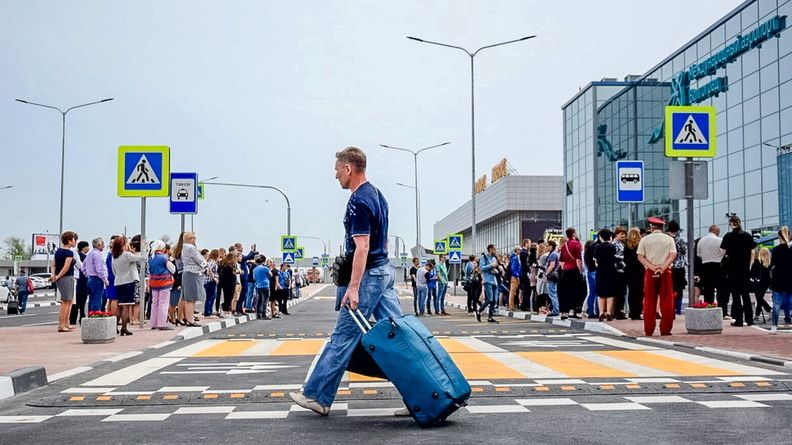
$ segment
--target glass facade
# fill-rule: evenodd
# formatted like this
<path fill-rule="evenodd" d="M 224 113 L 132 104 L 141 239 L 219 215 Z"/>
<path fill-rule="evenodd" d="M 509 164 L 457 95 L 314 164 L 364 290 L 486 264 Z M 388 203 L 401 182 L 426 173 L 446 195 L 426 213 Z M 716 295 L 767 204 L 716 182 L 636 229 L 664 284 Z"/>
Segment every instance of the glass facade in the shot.
<path fill-rule="evenodd" d="M 670 200 L 668 188 L 668 161 L 664 156 L 664 139 L 649 143 L 653 130 L 662 123 L 664 109 L 673 93 L 672 78 L 694 64 L 701 63 L 776 16 L 792 16 L 792 0 L 758 0 L 745 3 L 643 76 L 628 77 L 616 93 L 610 93 L 605 82 L 595 82 L 563 107 L 564 127 L 564 175 L 568 185 L 563 224 L 578 226 L 583 234 L 592 229 L 625 224 L 631 219 L 635 225 L 654 215 L 686 221 L 685 201 Z M 733 212 L 741 216 L 747 229 L 770 229 L 779 225 L 779 189 L 779 180 L 776 151 L 779 146 L 792 142 L 792 32 L 781 32 L 742 54 L 713 74 L 690 80 L 690 90 L 701 88 L 718 77 L 728 77 L 728 90 L 694 105 L 713 105 L 717 112 L 717 157 L 708 160 L 709 199 L 694 201 L 695 235 L 700 236 L 712 223 L 726 226 L 726 213 Z M 628 205 L 616 203 L 615 158 L 644 160 L 645 165 L 646 202 L 633 206 L 632 215 L 628 214 Z M 601 153 L 603 137 L 612 149 L 611 153 Z"/>

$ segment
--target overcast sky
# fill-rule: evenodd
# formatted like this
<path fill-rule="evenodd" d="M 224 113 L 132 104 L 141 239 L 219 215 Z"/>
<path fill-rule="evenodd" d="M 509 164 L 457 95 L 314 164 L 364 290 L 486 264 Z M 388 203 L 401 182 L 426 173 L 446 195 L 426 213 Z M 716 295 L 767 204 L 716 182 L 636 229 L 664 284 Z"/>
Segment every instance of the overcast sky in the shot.
<path fill-rule="evenodd" d="M 413 183 L 412 156 L 379 148 L 379 144 L 417 148 L 451 140 L 451 144 L 419 157 L 423 245 L 431 245 L 432 224 L 470 199 L 470 106 L 469 61 L 462 52 L 406 40 L 407 35 L 473 48 L 536 33 L 535 39 L 482 52 L 476 59 L 477 174 L 486 174 L 504 156 L 520 174 L 562 174 L 562 140 L 561 105 L 591 80 L 641 74 L 742 2 L 733 0 L 643 2 L 627 1 L 295 1 L 0 1 L 0 58 L 4 80 L 0 84 L 0 142 L 4 159 L 0 182 L 3 205 L 0 239 L 13 235 L 29 240 L 32 232 L 57 231 L 60 157 L 60 116 L 57 112 L 14 102 L 16 97 L 65 107 L 113 96 L 115 101 L 71 112 L 67 119 L 65 230 L 76 230 L 83 240 L 123 232 L 140 233 L 139 199 L 116 196 L 116 166 L 118 145 L 170 145 L 172 171 L 196 171 L 205 178 L 218 175 L 222 181 L 277 185 L 291 198 L 293 233 L 330 239 L 336 250 L 343 236 L 341 220 L 348 195 L 334 180 L 334 152 L 353 144 L 368 152 L 370 181 L 381 189 L 391 205 L 390 230 L 412 244 L 415 237 L 413 192 L 395 183 Z M 276 192 L 209 187 L 194 222 L 200 248 L 257 242 L 263 253 L 274 253 L 286 225 L 285 202 Z M 148 238 L 178 234 L 180 217 L 169 214 L 167 198 L 148 199 Z M 321 243 L 304 240 L 308 255 L 321 254 Z"/>

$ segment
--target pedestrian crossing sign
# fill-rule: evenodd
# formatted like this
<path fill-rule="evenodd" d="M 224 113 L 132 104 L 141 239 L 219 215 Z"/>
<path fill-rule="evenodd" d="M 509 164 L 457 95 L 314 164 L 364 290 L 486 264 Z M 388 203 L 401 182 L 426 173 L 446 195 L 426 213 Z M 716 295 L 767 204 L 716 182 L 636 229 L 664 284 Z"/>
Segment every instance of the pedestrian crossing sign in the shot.
<path fill-rule="evenodd" d="M 437 255 L 443 254 L 447 253 L 448 249 L 447 248 L 447 244 L 446 240 L 442 240 L 440 241 L 436 241 L 435 244 L 434 253 Z"/>
<path fill-rule="evenodd" d="M 295 259 L 303 259 L 304 257 L 304 247 L 299 246 L 295 248 Z"/>
<path fill-rule="evenodd" d="M 170 175 L 170 167 L 169 146 L 120 146 L 118 150 L 118 165 L 117 194 L 121 197 L 168 197 L 170 193 L 169 181 Z"/>
<path fill-rule="evenodd" d="M 282 264 L 286 264 L 291 265 L 295 264 L 295 257 L 296 253 L 294 252 L 283 252 L 282 257 Z"/>
<path fill-rule="evenodd" d="M 461 234 L 454 234 L 448 236 L 448 251 L 463 251 L 464 236 Z"/>
<path fill-rule="evenodd" d="M 449 263 L 452 264 L 461 264 L 462 260 L 462 255 L 461 251 L 451 251 L 449 254 Z"/>
<path fill-rule="evenodd" d="M 285 235 L 281 237 L 281 252 L 293 252 L 297 249 L 296 242 L 296 236 Z"/>
<path fill-rule="evenodd" d="M 711 106 L 666 106 L 665 111 L 665 157 L 694 157 L 698 158 L 709 157 L 714 157 L 716 153 L 716 115 L 715 108 Z"/>
<path fill-rule="evenodd" d="M 197 187 L 197 196 L 199 200 L 204 200 L 205 198 L 205 187 L 203 182 L 198 182 Z"/>
<path fill-rule="evenodd" d="M 325 254 L 324 253 L 321 257 L 321 264 L 324 268 L 325 267 L 329 265 L 329 255 Z"/>

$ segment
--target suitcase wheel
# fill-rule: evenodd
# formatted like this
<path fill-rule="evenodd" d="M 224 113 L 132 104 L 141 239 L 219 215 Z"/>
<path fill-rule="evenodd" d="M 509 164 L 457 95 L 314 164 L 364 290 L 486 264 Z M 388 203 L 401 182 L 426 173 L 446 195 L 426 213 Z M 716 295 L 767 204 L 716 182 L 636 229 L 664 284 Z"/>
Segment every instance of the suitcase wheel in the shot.
<path fill-rule="evenodd" d="M 375 345 L 371 344 L 369 347 L 370 352 L 371 351 L 375 351 L 376 348 Z"/>
<path fill-rule="evenodd" d="M 432 398 L 437 399 L 439 398 L 439 394 L 437 392 L 433 392 L 432 394 Z"/>
<path fill-rule="evenodd" d="M 395 337 L 395 332 L 391 331 L 387 334 L 388 339 L 389 338 L 391 338 Z"/>

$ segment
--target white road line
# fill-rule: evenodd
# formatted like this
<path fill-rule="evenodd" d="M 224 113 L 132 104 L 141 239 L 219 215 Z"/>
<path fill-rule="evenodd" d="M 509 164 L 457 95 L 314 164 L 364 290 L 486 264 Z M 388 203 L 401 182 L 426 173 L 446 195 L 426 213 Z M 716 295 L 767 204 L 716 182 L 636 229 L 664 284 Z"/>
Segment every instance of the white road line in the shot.
<path fill-rule="evenodd" d="M 103 394 L 106 395 L 116 395 L 120 396 L 127 395 L 133 396 L 144 395 L 150 395 L 154 394 L 154 391 L 110 391 L 112 392 L 107 392 Z"/>
<path fill-rule="evenodd" d="M 39 423 L 51 418 L 52 416 L 21 415 L 19 416 L 0 416 L 0 424 L 23 423 Z"/>
<path fill-rule="evenodd" d="M 158 370 L 174 364 L 182 360 L 182 358 L 156 357 L 142 362 L 131 365 L 82 384 L 82 386 L 122 386 L 127 385 Z"/>
<path fill-rule="evenodd" d="M 175 343 L 177 342 L 173 340 L 170 340 L 151 346 L 151 349 L 159 349 L 170 345 Z"/>
<path fill-rule="evenodd" d="M 190 357 L 204 350 L 221 343 L 225 342 L 225 340 L 201 340 L 191 345 L 169 352 L 163 355 L 163 357 Z"/>
<path fill-rule="evenodd" d="M 574 405 L 578 405 L 578 403 L 568 398 L 549 398 L 541 397 L 543 398 L 519 399 L 515 399 L 516 402 L 522 406 L 557 406 Z"/>
<path fill-rule="evenodd" d="M 102 420 L 102 422 L 116 422 L 139 421 L 163 421 L 167 419 L 171 416 L 171 413 L 159 413 L 157 414 L 118 414 L 110 416 Z"/>
<path fill-rule="evenodd" d="M 645 406 L 637 403 L 631 403 L 626 402 L 622 403 L 606 403 L 584 404 L 580 405 L 591 411 L 612 411 L 635 410 L 650 410 L 651 408 Z"/>
<path fill-rule="evenodd" d="M 276 384 L 274 385 L 256 385 L 253 389 L 253 391 L 268 391 L 289 390 L 300 390 L 303 385 L 301 384 Z"/>
<path fill-rule="evenodd" d="M 55 416 L 57 417 L 69 417 L 92 416 L 109 416 L 114 415 L 122 411 L 124 409 L 69 409 Z"/>
<path fill-rule="evenodd" d="M 753 401 L 749 401 L 745 400 L 741 401 L 733 400 L 725 400 L 723 401 L 711 401 L 695 402 L 701 405 L 711 408 L 749 408 L 766 407 L 770 406 Z"/>
<path fill-rule="evenodd" d="M 736 377 L 716 377 L 716 379 L 728 382 L 746 382 L 765 381 L 769 381 L 774 379 L 770 378 L 753 376 L 738 376 Z"/>
<path fill-rule="evenodd" d="M 469 413 L 474 414 L 481 414 L 504 413 L 526 413 L 530 412 L 528 409 L 521 405 L 481 405 L 479 406 L 468 406 L 465 408 Z"/>
<path fill-rule="evenodd" d="M 587 383 L 583 380 L 577 379 L 537 379 L 533 380 L 538 384 L 543 385 L 551 385 L 553 384 L 570 385 L 578 384 L 582 385 Z"/>
<path fill-rule="evenodd" d="M 353 382 L 349 384 L 348 388 L 389 388 L 394 387 L 393 383 L 389 382 Z"/>
<path fill-rule="evenodd" d="M 182 407 L 178 409 L 174 412 L 175 415 L 188 414 L 227 414 L 232 412 L 237 406 L 198 406 L 196 407 Z"/>
<path fill-rule="evenodd" d="M 331 406 L 331 411 L 348 411 L 349 409 L 348 403 L 333 403 Z M 290 412 L 301 412 L 312 411 L 295 404 L 290 407 Z"/>
<path fill-rule="evenodd" d="M 394 416 L 395 411 L 401 408 L 373 408 L 371 409 L 352 409 L 347 411 L 347 417 L 377 417 Z"/>
<path fill-rule="evenodd" d="M 626 380 L 632 383 L 676 383 L 680 382 L 680 380 L 672 378 L 627 378 Z"/>
<path fill-rule="evenodd" d="M 306 383 L 310 377 L 311 376 L 320 357 L 329 340 L 325 340 L 317 354 L 315 356 L 310 366 L 305 379 Z M 344 376 L 348 376 L 348 373 L 345 372 Z"/>
<path fill-rule="evenodd" d="M 102 394 L 113 391 L 115 387 L 86 388 L 85 388 L 74 387 L 68 388 L 60 392 L 67 394 Z"/>
<path fill-rule="evenodd" d="M 581 351 L 574 354 L 579 358 L 603 366 L 614 369 L 640 377 L 669 377 L 676 376 L 676 374 L 669 372 L 657 369 L 639 365 L 623 360 L 602 354 L 596 351 Z"/>
<path fill-rule="evenodd" d="M 757 402 L 768 401 L 787 401 L 792 400 L 792 395 L 788 394 L 780 393 L 761 393 L 759 394 L 754 394 L 736 395 L 736 397 L 746 400 L 751 401 Z"/>
<path fill-rule="evenodd" d="M 589 336 L 584 338 L 589 341 L 622 349 L 635 350 L 652 350 L 661 349 L 656 347 L 647 345 L 637 344 L 632 343 L 620 340 L 599 336 Z"/>
<path fill-rule="evenodd" d="M 82 366 L 83 367 L 78 367 L 58 373 L 51 375 L 47 376 L 48 380 L 50 383 L 54 381 L 73 376 L 93 369 L 92 367 Z"/>
<path fill-rule="evenodd" d="M 524 375 L 525 377 L 533 379 L 540 378 L 563 378 L 567 376 L 558 372 L 506 350 L 493 345 L 473 337 L 459 337 L 454 340 L 483 354 Z"/>
<path fill-rule="evenodd" d="M 231 390 L 212 390 L 206 389 L 208 390 L 201 391 L 205 394 L 224 394 L 245 393 L 249 393 L 253 391 L 254 390 L 249 389 Z"/>
<path fill-rule="evenodd" d="M 240 354 L 240 356 L 268 356 L 280 343 L 276 340 L 272 340 L 266 339 L 264 340 L 258 340 L 249 348 Z"/>
<path fill-rule="evenodd" d="M 225 418 L 227 420 L 256 419 L 286 419 L 290 411 L 235 411 L 228 414 Z"/>
<path fill-rule="evenodd" d="M 693 403 L 693 401 L 687 399 L 679 396 L 639 396 L 635 397 L 624 397 L 628 400 L 635 403 L 655 404 L 668 403 Z"/>
<path fill-rule="evenodd" d="M 155 392 L 203 392 L 210 388 L 207 386 L 167 386 L 159 389 Z"/>

